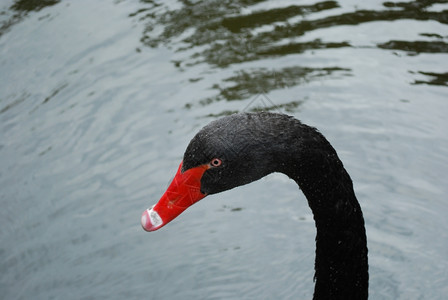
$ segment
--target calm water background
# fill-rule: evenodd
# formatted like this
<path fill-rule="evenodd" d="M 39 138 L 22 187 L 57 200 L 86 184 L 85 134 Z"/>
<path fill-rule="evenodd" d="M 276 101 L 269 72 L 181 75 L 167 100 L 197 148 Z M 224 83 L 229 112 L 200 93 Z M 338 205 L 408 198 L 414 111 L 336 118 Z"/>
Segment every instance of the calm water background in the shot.
<path fill-rule="evenodd" d="M 160 231 L 146 234 L 140 227 L 140 212 L 157 201 L 174 174 L 189 140 L 204 125 L 220 116 L 237 111 L 271 110 L 288 113 L 321 130 L 333 144 L 351 175 L 366 221 L 369 251 L 371 299 L 445 299 L 448 294 L 448 185 L 446 173 L 448 165 L 448 1 L 385 2 L 381 1 L 234 1 L 230 3 L 215 1 L 194 4 L 172 1 L 4 1 L 0 7 L 0 299 L 308 299 L 312 298 L 315 228 L 310 209 L 298 187 L 284 175 L 274 173 L 259 182 L 204 199 Z"/>

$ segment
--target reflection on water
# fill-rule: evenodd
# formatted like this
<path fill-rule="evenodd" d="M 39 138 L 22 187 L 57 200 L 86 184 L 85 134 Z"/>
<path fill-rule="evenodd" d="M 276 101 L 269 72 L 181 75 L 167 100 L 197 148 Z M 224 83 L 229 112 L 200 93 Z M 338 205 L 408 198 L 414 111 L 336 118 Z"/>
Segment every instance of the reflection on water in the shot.
<path fill-rule="evenodd" d="M 0 14 L 6 19 L 0 22 L 0 36 L 13 25 L 19 22 L 31 12 L 36 12 L 48 6 L 54 5 L 60 2 L 60 0 L 17 0 L 8 8 L 12 13 L 7 10 L 3 10 Z"/>
<path fill-rule="evenodd" d="M 11 299 L 312 299 L 315 226 L 305 199 L 293 182 L 277 174 L 246 186 L 203 200 L 162 230 L 148 235 L 139 226 L 140 211 L 156 202 L 179 163 L 190 138 L 203 125 L 220 116 L 242 111 L 268 110 L 286 112 L 321 130 L 333 144 L 351 175 L 366 219 L 370 265 L 370 299 L 445 299 L 448 292 L 446 249 L 448 238 L 446 169 L 448 165 L 447 121 L 448 51 L 448 1 L 274 1 L 252 0 L 228 1 L 88 1 L 46 1 L 4 0 L 0 5 L 0 297 Z"/>
<path fill-rule="evenodd" d="M 289 67 L 276 70 L 256 69 L 249 70 L 250 72 L 243 70 L 236 72 L 235 76 L 223 79 L 223 85 L 228 85 L 229 82 L 232 83 L 229 87 L 225 87 L 218 85 L 213 86 L 213 89 L 219 90 L 219 94 L 214 97 L 201 100 L 199 104 L 206 105 L 216 101 L 225 100 L 230 101 L 248 99 L 255 95 L 266 93 L 278 89 L 283 89 L 297 85 L 301 83 L 308 82 L 316 78 L 328 76 L 333 73 L 349 72 L 350 70 L 336 67 L 332 68 L 309 68 L 296 66 L 298 67 Z M 296 102 L 285 103 L 285 107 L 293 108 Z M 189 107 L 193 106 L 189 103 Z"/>
<path fill-rule="evenodd" d="M 45 7 L 54 5 L 60 2 L 60 0 L 16 0 L 12 6 L 9 8 L 14 11 L 26 13 L 33 11 L 38 11 Z"/>
<path fill-rule="evenodd" d="M 448 86 L 448 73 L 442 73 L 424 72 L 419 72 L 420 74 L 428 76 L 432 78 L 432 79 L 428 81 L 418 80 L 414 81 L 414 84 L 422 84 L 435 85 Z"/>
<path fill-rule="evenodd" d="M 378 47 L 385 49 L 403 50 L 411 53 L 408 55 L 415 55 L 421 53 L 448 53 L 448 43 L 443 42 L 439 41 L 415 41 L 411 42 L 405 41 L 390 41 L 383 44 L 379 44 Z"/>
<path fill-rule="evenodd" d="M 234 2 L 207 1 L 194 4 L 186 2 L 181 9 L 166 12 L 152 16 L 146 28 L 142 42 L 149 46 L 154 47 L 161 44 L 167 44 L 185 32 L 192 31 L 192 33 L 181 39 L 181 46 L 177 51 L 185 51 L 195 47 L 207 45 L 207 49 L 202 50 L 191 55 L 192 61 L 184 63 L 190 65 L 203 61 L 216 66 L 223 67 L 233 64 L 265 58 L 270 55 L 282 55 L 295 50 L 301 52 L 308 50 L 330 47 L 340 47 L 347 46 L 347 44 L 323 43 L 318 40 L 314 42 L 278 47 L 274 43 L 282 39 L 302 35 L 307 31 L 312 29 L 314 22 L 303 21 L 296 25 L 287 24 L 289 19 L 298 16 L 303 17 L 318 12 L 339 7 L 335 1 L 328 1 L 306 6 L 289 6 L 285 8 L 276 8 L 266 11 L 257 11 L 248 15 L 242 14 L 242 7 L 264 1 L 242 1 Z M 153 36 L 153 31 L 161 25 L 163 29 L 161 34 Z M 252 32 L 253 28 L 260 28 L 262 32 L 256 33 Z M 263 29 L 263 26 L 275 24 L 272 28 Z"/>
<path fill-rule="evenodd" d="M 138 16 L 146 25 L 141 41 L 146 45 L 152 47 L 166 46 L 173 47 L 175 51 L 188 53 L 183 60 L 174 61 L 176 67 L 190 67 L 202 63 L 207 63 L 214 67 L 225 68 L 231 65 L 318 50 L 352 47 L 350 40 L 334 41 L 323 41 L 319 39 L 297 42 L 296 38 L 316 30 L 347 25 L 354 26 L 369 22 L 406 20 L 435 21 L 444 24 L 448 23 L 448 10 L 438 11 L 427 10 L 433 5 L 447 2 L 442 0 L 436 1 L 384 2 L 382 10 L 370 10 L 356 9 L 348 12 L 331 14 L 330 13 L 341 6 L 335 1 L 325 1 L 307 5 L 294 5 L 265 9 L 262 1 L 200 1 L 196 2 L 182 1 L 182 6 L 176 9 L 160 8 L 160 4 L 150 1 L 150 7 L 134 12 L 131 17 Z M 270 70 L 262 70 L 256 69 L 237 71 L 235 75 L 222 81 L 236 83 L 231 87 L 223 87 L 216 83 L 211 88 L 220 90 L 217 96 L 200 100 L 202 105 L 223 99 L 231 101 L 245 99 L 274 89 L 294 86 L 309 81 L 313 74 L 320 73 L 323 78 L 336 71 L 349 70 L 346 66 L 336 66 L 329 68 L 310 68 L 297 65 L 292 67 Z M 393 40 L 375 45 L 381 49 L 408 51 L 410 56 L 422 53 L 448 53 L 448 44 L 441 40 L 442 36 L 436 33 L 422 33 L 419 35 L 438 39 L 434 41 L 401 41 Z M 256 4 L 256 9 L 247 11 L 246 7 Z M 332 15 L 321 16 L 322 12 L 328 12 Z M 200 80 L 192 77 L 191 81 Z M 192 107 L 190 102 L 186 107 Z"/>
<path fill-rule="evenodd" d="M 306 50 L 327 48 L 346 47 L 351 46 L 345 41 L 333 43 L 323 43 L 318 40 L 306 43 L 295 43 L 289 42 L 285 45 L 277 46 L 277 41 L 301 36 L 308 32 L 324 28 L 346 25 L 357 25 L 368 22 L 383 21 L 394 21 L 403 19 L 424 20 L 434 20 L 444 24 L 448 23 L 447 10 L 439 12 L 427 11 L 426 8 L 436 3 L 445 3 L 446 1 L 417 1 L 406 3 L 398 3 L 386 2 L 382 5 L 389 9 L 376 11 L 370 10 L 361 10 L 310 20 L 305 18 L 312 18 L 313 14 L 339 7 L 336 1 L 327 1 L 305 6 L 289 6 L 285 8 L 257 11 L 244 15 L 242 7 L 264 1 L 240 1 L 236 2 L 204 1 L 193 3 L 186 1 L 180 9 L 146 15 L 150 19 L 145 30 L 142 42 L 151 47 L 170 43 L 187 31 L 193 32 L 180 40 L 185 46 L 178 47 L 177 51 L 183 51 L 199 46 L 208 45 L 207 49 L 200 50 L 190 57 L 195 59 L 200 58 L 207 63 L 221 67 L 240 62 L 262 59 L 267 55 L 283 55 L 293 53 L 300 53 Z M 300 16 L 300 20 L 290 23 L 290 18 Z M 163 26 L 161 34 L 154 33 L 160 26 Z M 256 27 L 260 28 L 259 32 L 251 31 Z"/>

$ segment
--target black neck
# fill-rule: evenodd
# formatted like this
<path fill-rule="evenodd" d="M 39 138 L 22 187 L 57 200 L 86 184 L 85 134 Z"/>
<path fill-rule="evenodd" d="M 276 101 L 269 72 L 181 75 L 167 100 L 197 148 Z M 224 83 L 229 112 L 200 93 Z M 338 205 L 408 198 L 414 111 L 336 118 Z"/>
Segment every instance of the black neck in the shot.
<path fill-rule="evenodd" d="M 366 238 L 363 215 L 353 190 L 352 182 L 332 146 L 316 129 L 305 125 L 293 118 L 282 114 L 258 113 L 256 114 L 236 114 L 216 121 L 205 127 L 190 143 L 184 157 L 184 167 L 191 167 L 209 162 L 212 157 L 207 154 L 211 152 L 215 155 L 222 156 L 227 162 L 227 168 L 211 170 L 204 174 L 201 180 L 201 188 L 207 193 L 213 194 L 255 181 L 272 172 L 282 172 L 297 182 L 304 193 L 313 212 L 317 230 L 316 245 L 315 280 L 316 281 L 314 299 L 366 299 L 368 292 L 368 271 Z"/>
<path fill-rule="evenodd" d="M 307 199 L 314 216 L 317 230 L 316 242 L 315 283 L 314 299 L 368 299 L 368 273 L 367 246 L 363 215 L 359 204 L 354 193 L 352 182 L 333 148 L 322 135 L 313 129 L 304 126 L 305 136 L 298 140 L 299 145 L 291 143 L 291 138 L 287 138 L 288 150 L 278 154 L 277 161 L 284 161 L 278 165 L 278 171 L 286 174 L 297 182 Z"/>

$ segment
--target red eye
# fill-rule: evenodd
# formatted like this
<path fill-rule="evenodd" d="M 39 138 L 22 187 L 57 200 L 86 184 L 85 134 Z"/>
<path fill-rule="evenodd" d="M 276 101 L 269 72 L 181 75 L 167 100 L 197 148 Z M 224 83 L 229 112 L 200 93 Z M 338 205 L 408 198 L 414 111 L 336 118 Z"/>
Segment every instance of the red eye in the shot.
<path fill-rule="evenodd" d="M 222 163 L 222 161 L 220 159 L 216 158 L 215 158 L 211 160 L 210 165 L 212 167 L 217 167 L 221 165 Z"/>

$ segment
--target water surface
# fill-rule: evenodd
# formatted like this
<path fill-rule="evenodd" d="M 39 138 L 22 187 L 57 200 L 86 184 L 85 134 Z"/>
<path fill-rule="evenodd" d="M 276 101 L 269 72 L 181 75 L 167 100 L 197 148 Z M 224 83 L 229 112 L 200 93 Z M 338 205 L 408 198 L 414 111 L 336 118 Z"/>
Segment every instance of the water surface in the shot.
<path fill-rule="evenodd" d="M 355 1 L 186 1 L 3 1 L 0 7 L 0 248 L 0 294 L 5 299 L 311 299 L 313 291 L 314 241 L 315 229 L 311 211 L 297 186 L 283 174 L 273 174 L 253 184 L 204 199 L 158 232 L 147 234 L 140 227 L 140 212 L 157 201 L 174 174 L 189 141 L 202 126 L 219 117 L 233 112 L 267 110 L 284 112 L 320 129 L 335 147 L 352 178 L 366 221 L 370 270 L 370 299 L 445 299 L 448 292 L 448 212 L 446 174 L 448 163 L 448 101 L 448 1 L 363 2 Z"/>

